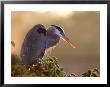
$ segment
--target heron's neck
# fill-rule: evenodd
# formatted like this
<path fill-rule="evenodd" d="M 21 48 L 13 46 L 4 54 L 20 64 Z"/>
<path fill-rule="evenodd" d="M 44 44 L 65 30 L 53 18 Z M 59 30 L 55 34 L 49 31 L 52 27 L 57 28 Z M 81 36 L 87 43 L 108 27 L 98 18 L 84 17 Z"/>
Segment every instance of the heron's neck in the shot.
<path fill-rule="evenodd" d="M 59 42 L 60 38 L 57 34 L 53 33 L 54 34 L 50 33 L 47 33 L 46 41 L 47 47 L 47 48 L 55 46 L 58 42 Z"/>

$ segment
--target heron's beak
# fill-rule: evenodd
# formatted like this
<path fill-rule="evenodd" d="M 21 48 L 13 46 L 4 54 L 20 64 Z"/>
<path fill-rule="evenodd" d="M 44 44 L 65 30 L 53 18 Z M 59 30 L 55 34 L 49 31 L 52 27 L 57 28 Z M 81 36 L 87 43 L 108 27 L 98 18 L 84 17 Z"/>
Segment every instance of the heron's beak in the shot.
<path fill-rule="evenodd" d="M 70 43 L 70 47 L 71 45 L 74 49 L 75 48 L 77 47 L 71 42 L 69 38 L 64 35 L 63 34 L 62 39 L 68 43 L 69 45 Z"/>

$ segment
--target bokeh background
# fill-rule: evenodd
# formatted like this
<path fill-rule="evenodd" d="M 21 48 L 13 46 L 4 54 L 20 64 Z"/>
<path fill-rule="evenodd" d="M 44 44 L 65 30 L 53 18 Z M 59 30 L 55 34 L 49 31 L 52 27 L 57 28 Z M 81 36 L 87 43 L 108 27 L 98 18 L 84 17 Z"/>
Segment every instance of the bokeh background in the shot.
<path fill-rule="evenodd" d="M 76 48 L 74 49 L 62 40 L 60 42 L 58 46 L 53 50 L 51 55 L 54 56 L 58 57 L 60 62 L 59 62 L 61 66 L 65 69 L 65 71 L 72 73 L 72 72 L 78 75 L 88 70 L 88 69 L 97 68 L 100 70 L 100 12 L 98 11 L 61 11 L 63 12 L 53 11 L 40 12 L 30 11 L 12 11 L 11 14 L 11 37 L 12 41 L 14 41 L 16 46 L 15 47 L 14 49 L 12 46 L 12 53 L 19 55 L 22 43 L 28 31 L 35 25 L 40 23 L 44 25 L 47 29 L 50 25 L 57 25 L 63 28 L 66 34 L 76 46 Z"/>

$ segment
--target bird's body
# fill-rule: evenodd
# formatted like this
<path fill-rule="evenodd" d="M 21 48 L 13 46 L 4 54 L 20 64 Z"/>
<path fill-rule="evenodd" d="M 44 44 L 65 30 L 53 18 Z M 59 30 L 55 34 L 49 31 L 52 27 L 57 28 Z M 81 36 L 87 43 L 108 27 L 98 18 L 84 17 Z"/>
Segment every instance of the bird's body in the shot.
<path fill-rule="evenodd" d="M 34 26 L 27 34 L 23 42 L 20 55 L 22 62 L 24 65 L 29 66 L 33 63 L 36 59 L 41 58 L 43 57 L 47 49 L 49 49 L 49 48 L 54 46 L 58 43 L 60 39 L 60 32 L 61 30 L 61 33 L 63 33 L 62 29 L 59 31 L 59 30 L 55 28 L 58 26 L 52 25 L 46 30 L 44 26 L 42 24 L 38 24 Z M 61 28 L 60 27 L 58 27 L 59 29 Z"/>
<path fill-rule="evenodd" d="M 21 50 L 21 54 L 20 54 L 23 64 L 28 65 L 32 64 L 32 63 L 35 59 L 39 57 L 43 57 L 46 47 L 46 46 L 45 42 L 46 44 L 45 39 L 45 33 L 39 33 L 41 32 L 37 30 L 39 30 L 39 28 L 36 27 L 38 26 L 34 26 L 27 34 L 24 40 Z M 42 31 L 44 29 L 43 25 L 42 28 L 40 28 Z"/>

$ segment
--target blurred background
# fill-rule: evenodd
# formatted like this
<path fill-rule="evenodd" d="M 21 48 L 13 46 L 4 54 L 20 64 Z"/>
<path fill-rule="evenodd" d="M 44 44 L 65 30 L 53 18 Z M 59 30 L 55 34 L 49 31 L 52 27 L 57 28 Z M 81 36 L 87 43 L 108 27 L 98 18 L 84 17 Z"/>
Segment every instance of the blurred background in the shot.
<path fill-rule="evenodd" d="M 11 14 L 11 36 L 12 42 L 13 40 L 15 44 L 15 48 L 12 47 L 12 53 L 19 55 L 21 47 L 22 44 L 25 37 L 25 36 L 30 29 L 37 24 L 41 23 L 42 24 L 47 28 L 51 25 L 57 25 L 63 28 L 66 34 L 76 46 L 76 48 L 74 49 L 62 40 L 60 42 L 58 46 L 53 50 L 51 55 L 59 58 L 59 62 L 61 66 L 65 69 L 65 71 L 72 73 L 72 72 L 78 75 L 88 70 L 88 69 L 97 68 L 100 70 L 100 12 L 98 11 L 64 11 L 60 12 L 56 11 L 36 12 L 26 11 L 12 11 Z"/>

